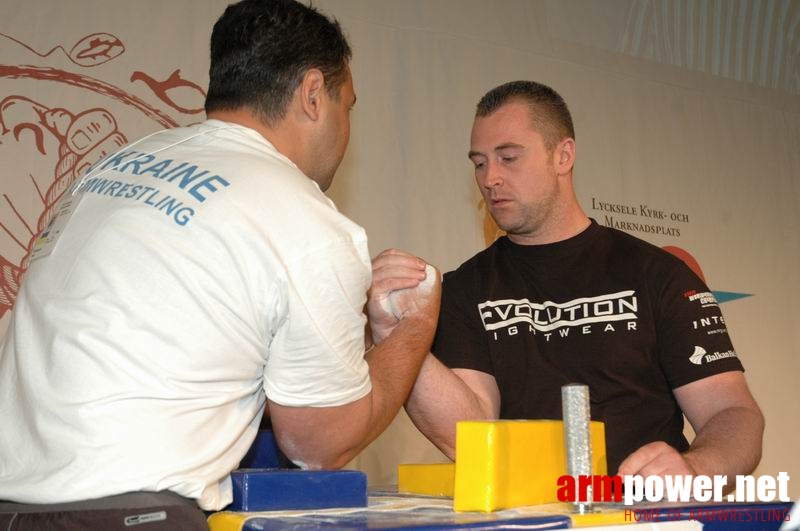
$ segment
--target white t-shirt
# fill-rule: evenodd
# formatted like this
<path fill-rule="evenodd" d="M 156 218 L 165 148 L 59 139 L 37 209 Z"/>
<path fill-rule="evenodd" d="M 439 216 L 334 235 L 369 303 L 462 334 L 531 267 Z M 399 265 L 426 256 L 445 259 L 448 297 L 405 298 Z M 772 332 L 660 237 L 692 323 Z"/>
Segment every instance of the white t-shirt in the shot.
<path fill-rule="evenodd" d="M 236 467 L 254 439 L 266 397 L 286 406 L 336 406 L 357 400 L 372 390 L 364 356 L 364 304 L 372 275 L 365 231 L 337 211 L 318 186 L 254 130 L 210 119 L 192 127 L 163 131 L 100 161 L 74 189 L 78 204 L 49 254 L 32 260 L 23 283 L 0 356 L 0 499 L 36 503 L 66 502 L 140 490 L 157 491 L 167 489 L 197 500 L 203 509 L 220 509 L 231 501 L 230 471 Z"/>

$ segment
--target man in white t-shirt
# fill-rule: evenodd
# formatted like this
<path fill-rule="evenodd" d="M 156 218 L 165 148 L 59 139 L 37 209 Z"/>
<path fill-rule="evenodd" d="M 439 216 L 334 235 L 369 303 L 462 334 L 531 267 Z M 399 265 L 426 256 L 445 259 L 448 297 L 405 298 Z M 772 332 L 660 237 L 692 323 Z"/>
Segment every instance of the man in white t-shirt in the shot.
<path fill-rule="evenodd" d="M 59 208 L 36 246 L 0 356 L 0 500 L 36 504 L 70 503 L 134 492 L 170 492 L 196 501 L 203 510 L 221 509 L 231 501 L 230 474 L 251 445 L 265 408 L 282 451 L 302 468 L 341 468 L 386 428 L 404 402 L 431 343 L 438 312 L 440 275 L 418 258 L 390 249 L 370 262 L 364 230 L 338 212 L 325 193 L 344 154 L 349 138 L 349 113 L 356 99 L 349 67 L 350 48 L 337 23 L 297 2 L 247 0 L 230 6 L 213 28 L 206 122 L 187 127 L 158 132 L 104 157 L 66 191 Z"/>

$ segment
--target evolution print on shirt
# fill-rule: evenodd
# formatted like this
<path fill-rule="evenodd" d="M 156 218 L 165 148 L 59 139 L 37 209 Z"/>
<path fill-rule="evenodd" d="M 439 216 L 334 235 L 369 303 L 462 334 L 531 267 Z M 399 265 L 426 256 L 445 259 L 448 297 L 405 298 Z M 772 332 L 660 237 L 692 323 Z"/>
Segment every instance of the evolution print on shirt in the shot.
<path fill-rule="evenodd" d="M 528 299 L 506 299 L 484 302 L 477 306 L 485 329 L 495 341 L 504 336 L 511 336 L 523 333 L 542 334 L 546 341 L 556 338 L 565 338 L 577 334 L 585 335 L 595 332 L 615 332 L 619 330 L 636 330 L 638 315 L 638 300 L 634 290 L 627 290 L 618 292 L 591 297 L 584 297 L 561 303 L 549 301 L 543 302 L 532 302 Z"/>

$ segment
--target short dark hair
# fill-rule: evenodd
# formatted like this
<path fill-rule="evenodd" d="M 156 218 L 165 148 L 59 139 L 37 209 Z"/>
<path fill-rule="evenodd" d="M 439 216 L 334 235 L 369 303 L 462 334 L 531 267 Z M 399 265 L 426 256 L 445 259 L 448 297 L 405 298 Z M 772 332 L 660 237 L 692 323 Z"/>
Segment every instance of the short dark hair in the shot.
<path fill-rule="evenodd" d="M 528 104 L 534 128 L 543 136 L 546 148 L 552 151 L 560 141 L 566 138 L 575 138 L 574 128 L 570 112 L 564 99 L 554 90 L 550 87 L 534 81 L 512 81 L 499 86 L 489 91 L 482 97 L 477 106 L 476 117 L 484 117 L 490 115 L 503 105 L 512 101 L 521 101 Z"/>
<path fill-rule="evenodd" d="M 314 8 L 292 0 L 243 0 L 228 6 L 213 28 L 210 45 L 209 87 L 205 105 L 206 112 L 247 107 L 269 125 L 285 117 L 289 103 L 305 72 L 316 67 L 324 74 L 326 91 L 336 99 L 347 76 L 347 65 L 353 53 L 337 21 L 329 19 Z"/>

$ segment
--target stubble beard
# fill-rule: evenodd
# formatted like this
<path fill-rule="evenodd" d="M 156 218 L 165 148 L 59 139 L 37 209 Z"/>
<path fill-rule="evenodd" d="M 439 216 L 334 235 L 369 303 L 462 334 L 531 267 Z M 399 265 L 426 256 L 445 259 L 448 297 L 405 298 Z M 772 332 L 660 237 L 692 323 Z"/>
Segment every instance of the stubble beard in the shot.
<path fill-rule="evenodd" d="M 514 204 L 515 210 L 513 213 L 506 213 L 506 220 L 498 219 L 498 216 L 492 211 L 492 216 L 496 224 L 509 235 L 530 238 L 540 236 L 554 220 L 556 215 L 557 193 L 555 193 L 534 205 L 524 205 Z"/>

